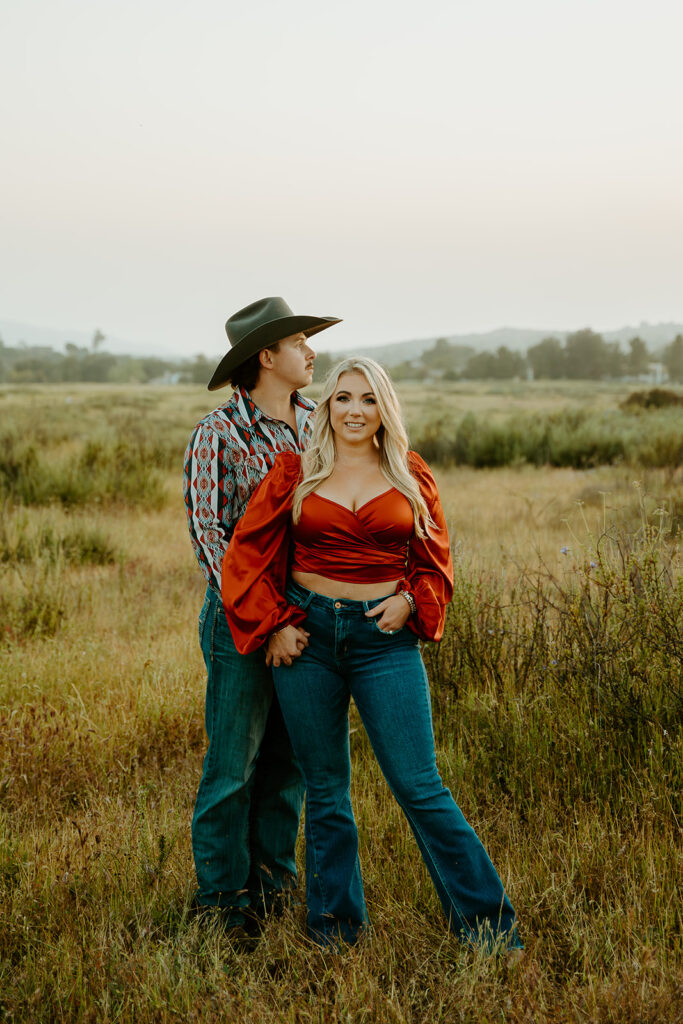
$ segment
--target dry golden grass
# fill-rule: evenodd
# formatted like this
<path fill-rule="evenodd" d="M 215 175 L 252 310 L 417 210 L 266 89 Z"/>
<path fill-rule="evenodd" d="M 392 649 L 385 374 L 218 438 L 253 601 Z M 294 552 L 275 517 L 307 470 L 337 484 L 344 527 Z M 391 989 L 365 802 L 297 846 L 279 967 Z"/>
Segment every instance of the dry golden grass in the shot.
<path fill-rule="evenodd" d="M 660 703 L 621 705 L 621 690 L 597 701 L 584 680 L 536 667 L 525 686 L 493 637 L 478 666 L 463 664 L 454 639 L 481 625 L 512 622 L 496 612 L 494 583 L 509 587 L 540 562 L 569 587 L 601 533 L 620 522 L 631 538 L 665 506 L 669 533 L 683 504 L 683 481 L 675 473 L 604 468 L 583 471 L 523 468 L 488 471 L 441 469 L 437 474 L 456 549 L 461 588 L 443 651 L 427 653 L 434 692 L 439 763 L 444 779 L 487 845 L 518 911 L 528 954 L 517 968 L 467 952 L 444 932 L 440 908 L 409 831 L 353 718 L 354 795 L 373 932 L 365 943 L 338 956 L 316 950 L 304 938 L 304 910 L 298 905 L 280 921 L 268 921 L 258 949 L 249 956 L 187 916 L 194 884 L 189 825 L 203 755 L 203 667 L 195 630 L 204 587 L 187 536 L 178 471 L 164 468 L 160 501 L 150 508 L 118 502 L 4 508 L 0 584 L 13 620 L 0 623 L 0 1019 L 18 1021 L 421 1022 L 598 1022 L 673 1024 L 682 1018 L 680 918 L 680 730 L 672 721 L 675 680 L 659 648 L 643 646 L 664 683 Z M 72 458 L 81 443 L 72 431 L 92 429 L 111 408 L 112 389 L 78 388 L 67 405 L 60 389 L 15 390 L 0 401 L 0 413 L 19 423 L 50 400 L 59 427 L 58 458 Z M 131 416 L 164 428 L 180 449 L 210 399 L 189 389 L 117 396 L 114 420 Z M 44 549 L 48 527 L 57 539 L 97 529 L 111 551 L 102 564 Z M 47 608 L 49 628 L 21 631 L 20 594 Z M 25 560 L 14 557 L 22 537 Z"/>

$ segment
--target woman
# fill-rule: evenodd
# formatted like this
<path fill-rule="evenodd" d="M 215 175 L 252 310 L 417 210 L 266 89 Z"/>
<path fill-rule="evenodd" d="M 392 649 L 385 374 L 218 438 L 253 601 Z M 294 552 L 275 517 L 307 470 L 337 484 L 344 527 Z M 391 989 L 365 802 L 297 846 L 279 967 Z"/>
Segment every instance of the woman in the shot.
<path fill-rule="evenodd" d="M 252 498 L 236 530 L 223 564 L 223 602 L 237 649 L 244 654 L 264 646 L 286 724 L 306 781 L 306 880 L 309 935 L 322 946 L 356 940 L 368 921 L 359 862 L 357 830 L 350 801 L 349 700 L 352 695 L 383 772 L 412 829 L 452 929 L 465 941 L 519 949 L 514 911 L 486 851 L 440 779 L 436 766 L 429 689 L 417 639 L 440 640 L 452 591 L 452 567 L 446 526 L 433 476 L 421 457 L 409 450 L 397 398 L 385 371 L 371 359 L 351 358 L 333 368 L 323 388 L 309 449 L 303 456 L 283 452 Z"/>

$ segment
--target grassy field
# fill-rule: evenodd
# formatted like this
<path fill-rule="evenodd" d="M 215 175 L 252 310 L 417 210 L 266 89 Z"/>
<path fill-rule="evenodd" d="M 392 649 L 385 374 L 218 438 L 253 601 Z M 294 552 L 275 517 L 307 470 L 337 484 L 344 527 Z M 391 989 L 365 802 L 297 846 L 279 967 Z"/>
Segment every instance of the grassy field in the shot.
<path fill-rule="evenodd" d="M 194 884 L 189 825 L 203 754 L 203 668 L 196 633 L 204 586 L 188 540 L 181 491 L 182 454 L 192 426 L 213 403 L 202 388 L 157 390 L 75 387 L 0 388 L 0 854 L 0 1020 L 25 1021 L 434 1022 L 598 1022 L 672 1024 L 683 1019 L 680 895 L 683 631 L 680 549 L 683 479 L 680 463 L 652 465 L 621 457 L 611 465 L 551 468 L 518 462 L 492 470 L 444 463 L 436 468 L 456 555 L 456 591 L 443 644 L 424 648 L 432 687 L 439 764 L 445 781 L 484 841 L 518 911 L 527 956 L 516 969 L 464 950 L 444 932 L 440 907 L 410 833 L 377 769 L 362 728 L 353 715 L 354 794 L 372 932 L 365 943 L 340 955 L 319 952 L 305 940 L 303 906 L 268 924 L 258 948 L 249 955 L 187 916 Z M 435 388 L 426 418 L 455 431 L 463 416 L 504 424 L 529 415 L 553 416 L 560 410 L 619 416 L 623 387 L 480 385 Z M 425 396 L 419 388 L 401 390 L 414 438 L 423 432 Z M 640 436 L 670 428 L 674 418 L 644 413 L 635 420 Z"/>

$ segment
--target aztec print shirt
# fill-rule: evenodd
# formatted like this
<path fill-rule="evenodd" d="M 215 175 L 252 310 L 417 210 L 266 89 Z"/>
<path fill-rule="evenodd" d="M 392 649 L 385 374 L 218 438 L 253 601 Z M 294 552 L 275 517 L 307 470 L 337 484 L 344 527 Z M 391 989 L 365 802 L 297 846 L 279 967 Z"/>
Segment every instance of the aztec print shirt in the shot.
<path fill-rule="evenodd" d="M 220 595 L 222 560 L 236 524 L 245 510 L 251 494 L 272 466 L 277 454 L 283 451 L 299 451 L 307 445 L 311 431 L 310 416 L 315 407 L 314 403 L 295 392 L 291 399 L 295 409 L 298 438 L 286 423 L 269 417 L 256 406 L 244 388 L 234 391 L 228 402 L 206 415 L 195 428 L 185 454 L 183 487 L 191 541 L 200 566 L 211 587 Z"/>

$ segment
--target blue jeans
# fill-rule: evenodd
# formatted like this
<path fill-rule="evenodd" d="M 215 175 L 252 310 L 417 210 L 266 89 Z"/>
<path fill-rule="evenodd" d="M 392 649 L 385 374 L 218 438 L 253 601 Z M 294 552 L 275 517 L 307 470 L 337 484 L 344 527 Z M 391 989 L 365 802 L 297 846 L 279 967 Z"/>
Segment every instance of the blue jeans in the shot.
<path fill-rule="evenodd" d="M 230 908 L 229 923 L 244 924 L 244 908 L 266 909 L 275 895 L 296 883 L 295 847 L 304 793 L 303 782 L 273 689 L 272 672 L 265 665 L 263 650 L 244 657 L 236 651 L 219 596 L 208 588 L 199 621 L 199 637 L 207 671 L 205 726 L 209 741 L 192 822 L 192 844 L 198 883 L 197 902 Z"/>
<path fill-rule="evenodd" d="M 406 628 L 393 635 L 381 632 L 375 619 L 366 619 L 364 612 L 380 602 L 327 599 L 291 582 L 287 592 L 288 600 L 306 610 L 309 645 L 290 667 L 282 666 L 273 671 L 275 686 L 288 730 L 306 781 L 306 882 L 309 935 L 321 945 L 355 941 L 368 920 L 358 854 L 358 836 L 350 799 L 349 699 L 353 697 L 384 776 L 407 819 L 434 884 L 451 929 L 464 941 L 490 946 L 498 940 L 505 949 L 522 946 L 516 935 L 515 913 L 485 849 L 442 782 L 436 765 L 429 687 L 416 636 Z"/>

